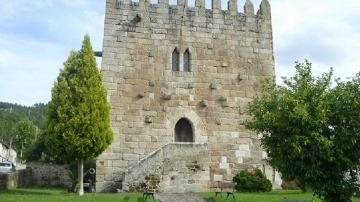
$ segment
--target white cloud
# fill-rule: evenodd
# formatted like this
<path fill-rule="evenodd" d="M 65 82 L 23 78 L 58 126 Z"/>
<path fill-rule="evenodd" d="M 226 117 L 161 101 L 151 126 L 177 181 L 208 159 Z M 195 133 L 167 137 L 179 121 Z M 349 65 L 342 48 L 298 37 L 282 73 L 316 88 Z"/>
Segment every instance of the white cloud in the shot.
<path fill-rule="evenodd" d="M 0 101 L 18 102 L 22 104 L 30 105 L 39 102 L 47 102 L 50 98 L 50 90 L 53 82 L 57 75 L 62 62 L 62 58 L 53 53 L 59 52 L 60 49 L 55 44 L 51 44 L 44 42 L 34 40 L 18 38 L 13 36 L 8 36 L 1 33 L 0 48 Z"/>
<path fill-rule="evenodd" d="M 272 5 L 273 22 L 276 65 L 276 71 L 278 78 L 281 76 L 292 76 L 294 71 L 293 63 L 296 59 L 300 61 L 306 58 L 313 61 L 314 73 L 318 75 L 329 70 L 330 67 L 334 67 L 336 77 L 341 77 L 343 78 L 351 76 L 360 71 L 360 59 L 356 54 L 360 47 L 360 25 L 356 17 L 360 11 L 360 1 L 354 0 L 349 0 L 345 2 L 340 0 L 319 0 L 315 1 L 305 0 L 287 0 L 277 1 L 273 0 Z"/>
<path fill-rule="evenodd" d="M 24 0 L 2 0 L 0 4 L 0 11 L 1 15 L 0 20 L 1 23 L 6 23 L 7 21 L 12 19 L 21 13 L 38 10 L 41 9 L 52 6 L 52 0 L 38 0 L 34 1 Z"/>
<path fill-rule="evenodd" d="M 102 42 L 105 3 L 98 1 L 68 1 L 64 0 L 60 1 L 50 0 L 29 1 L 25 0 L 6 0 L 6 6 L 1 6 L 5 3 L 0 3 L 0 12 L 6 9 L 6 13 L 2 14 L 0 18 L 0 100 L 4 101 L 13 102 L 29 105 L 39 102 L 48 102 L 50 99 L 50 91 L 62 65 L 66 59 L 70 50 L 80 48 L 83 37 L 86 33 L 90 34 L 95 50 L 101 50 Z"/>

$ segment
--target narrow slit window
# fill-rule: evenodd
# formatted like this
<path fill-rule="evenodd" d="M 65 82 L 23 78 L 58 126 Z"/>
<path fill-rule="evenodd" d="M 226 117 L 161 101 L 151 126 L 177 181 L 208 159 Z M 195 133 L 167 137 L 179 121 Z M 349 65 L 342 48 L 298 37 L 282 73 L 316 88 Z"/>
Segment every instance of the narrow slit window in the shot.
<path fill-rule="evenodd" d="M 191 70 L 191 55 L 189 49 L 187 49 L 184 53 L 184 71 L 186 72 L 190 72 Z"/>
<path fill-rule="evenodd" d="M 177 48 L 175 48 L 172 54 L 172 70 L 175 71 L 179 71 L 179 58 L 180 60 L 179 56 L 179 52 Z"/>

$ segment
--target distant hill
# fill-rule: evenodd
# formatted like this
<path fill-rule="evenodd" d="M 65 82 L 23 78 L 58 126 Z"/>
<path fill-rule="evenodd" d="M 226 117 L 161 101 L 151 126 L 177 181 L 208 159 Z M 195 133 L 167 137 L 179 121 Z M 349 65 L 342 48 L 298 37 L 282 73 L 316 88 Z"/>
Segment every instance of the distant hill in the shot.
<path fill-rule="evenodd" d="M 0 139 L 9 144 L 12 136 L 11 131 L 12 127 L 19 121 L 25 119 L 30 119 L 40 130 L 40 132 L 45 130 L 45 112 L 47 105 L 42 103 L 36 104 L 30 107 L 17 104 L 9 103 L 0 101 Z"/>

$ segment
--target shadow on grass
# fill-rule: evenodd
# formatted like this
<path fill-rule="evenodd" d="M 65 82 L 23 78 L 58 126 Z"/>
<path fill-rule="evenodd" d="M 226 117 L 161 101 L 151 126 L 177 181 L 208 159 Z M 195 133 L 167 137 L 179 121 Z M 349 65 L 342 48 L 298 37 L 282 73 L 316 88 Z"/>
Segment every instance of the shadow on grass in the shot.
<path fill-rule="evenodd" d="M 282 191 L 278 191 L 264 192 L 237 192 L 235 193 L 244 194 L 251 194 L 268 195 L 276 196 L 279 195 L 293 195 L 306 194 L 311 192 L 303 192 L 300 190 L 292 190 L 290 191 L 285 191 L 287 192 Z"/>
<path fill-rule="evenodd" d="M 144 199 L 142 197 L 138 197 L 137 200 L 137 202 L 144 202 Z"/>
<path fill-rule="evenodd" d="M 128 196 L 124 196 L 126 197 L 123 197 L 121 201 L 131 201 L 132 197 Z M 137 202 L 142 202 L 143 201 L 142 198 L 138 197 L 137 200 Z"/>
<path fill-rule="evenodd" d="M 217 200 L 213 197 L 205 197 L 207 198 L 202 198 L 207 202 L 214 202 Z M 233 200 L 229 200 L 230 202 Z"/>

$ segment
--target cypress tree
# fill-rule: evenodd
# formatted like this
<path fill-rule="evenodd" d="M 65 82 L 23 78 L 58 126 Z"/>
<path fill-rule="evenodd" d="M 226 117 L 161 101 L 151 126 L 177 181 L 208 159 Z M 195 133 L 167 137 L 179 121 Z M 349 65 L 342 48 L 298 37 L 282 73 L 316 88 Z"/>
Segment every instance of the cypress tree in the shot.
<path fill-rule="evenodd" d="M 113 139 L 113 134 L 111 130 L 109 116 L 110 106 L 106 99 L 106 90 L 102 83 L 102 76 L 97 67 L 96 60 L 91 45 L 90 38 L 87 34 L 84 38 L 81 50 L 71 52 L 52 89 L 52 98 L 47 113 L 47 125 L 46 144 L 53 157 L 58 160 L 67 162 L 78 161 L 78 172 L 80 186 L 79 195 L 83 195 L 83 162 L 96 157 L 102 153 L 111 143 Z"/>

